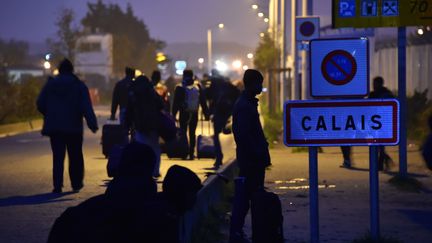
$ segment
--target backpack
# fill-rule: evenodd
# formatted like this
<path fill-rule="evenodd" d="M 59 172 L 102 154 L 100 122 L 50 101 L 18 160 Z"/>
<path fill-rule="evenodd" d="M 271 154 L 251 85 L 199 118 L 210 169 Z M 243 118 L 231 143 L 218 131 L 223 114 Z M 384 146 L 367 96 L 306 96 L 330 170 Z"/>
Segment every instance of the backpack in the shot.
<path fill-rule="evenodd" d="M 199 97 L 200 93 L 199 88 L 195 85 L 190 85 L 188 86 L 184 86 L 185 94 L 185 107 L 184 105 L 185 111 L 191 112 L 195 112 L 198 111 L 199 105 Z"/>

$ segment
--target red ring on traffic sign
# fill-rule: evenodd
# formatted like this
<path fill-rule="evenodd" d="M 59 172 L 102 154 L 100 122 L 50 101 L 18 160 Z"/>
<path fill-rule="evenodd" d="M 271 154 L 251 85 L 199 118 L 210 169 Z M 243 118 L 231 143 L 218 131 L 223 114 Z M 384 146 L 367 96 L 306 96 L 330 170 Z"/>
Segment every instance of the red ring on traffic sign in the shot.
<path fill-rule="evenodd" d="M 354 77 L 357 71 L 357 66 L 355 58 L 348 52 L 344 50 L 334 50 L 326 55 L 323 60 L 321 66 L 321 71 L 324 78 L 330 83 L 334 85 L 344 85 L 350 82 Z M 340 80 L 337 80 L 329 74 L 329 70 L 326 68 L 328 64 L 332 65 L 346 77 Z M 351 65 L 351 70 L 346 70 L 338 63 L 333 59 L 337 56 L 338 56 L 346 59 Z"/>

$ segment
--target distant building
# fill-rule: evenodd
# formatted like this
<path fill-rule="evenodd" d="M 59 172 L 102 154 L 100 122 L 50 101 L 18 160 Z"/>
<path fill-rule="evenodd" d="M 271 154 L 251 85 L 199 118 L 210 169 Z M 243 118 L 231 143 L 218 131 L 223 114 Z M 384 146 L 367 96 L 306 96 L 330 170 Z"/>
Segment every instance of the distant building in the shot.
<path fill-rule="evenodd" d="M 75 62 L 74 64 L 76 72 L 86 81 L 90 82 L 94 86 L 100 86 L 108 84 L 109 81 L 113 74 L 113 38 L 111 34 L 89 34 L 78 39 L 76 43 Z M 101 82 L 106 82 L 103 84 L 98 84 Z"/>

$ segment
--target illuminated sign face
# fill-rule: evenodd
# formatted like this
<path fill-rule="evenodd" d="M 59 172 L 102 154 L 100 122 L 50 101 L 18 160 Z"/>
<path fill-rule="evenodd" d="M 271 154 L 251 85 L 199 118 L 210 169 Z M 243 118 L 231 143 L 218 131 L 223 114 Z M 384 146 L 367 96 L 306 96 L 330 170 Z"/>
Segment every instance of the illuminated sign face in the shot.
<path fill-rule="evenodd" d="M 432 25 L 432 0 L 333 0 L 332 14 L 333 22 L 333 27 L 337 28 L 346 27 L 362 28 L 375 27 L 388 27 L 411 26 L 425 26 Z"/>
<path fill-rule="evenodd" d="M 369 91 L 369 55 L 368 42 L 367 38 L 358 38 L 354 39 L 318 39 L 310 41 L 310 68 L 311 96 L 316 97 L 363 97 L 367 95 Z"/>
<path fill-rule="evenodd" d="M 362 99 L 360 100 L 315 101 L 289 101 L 285 103 L 284 112 L 284 141 L 286 146 L 324 146 L 347 145 L 396 145 L 399 140 L 399 104 L 396 99 L 380 100 L 368 100 Z"/>

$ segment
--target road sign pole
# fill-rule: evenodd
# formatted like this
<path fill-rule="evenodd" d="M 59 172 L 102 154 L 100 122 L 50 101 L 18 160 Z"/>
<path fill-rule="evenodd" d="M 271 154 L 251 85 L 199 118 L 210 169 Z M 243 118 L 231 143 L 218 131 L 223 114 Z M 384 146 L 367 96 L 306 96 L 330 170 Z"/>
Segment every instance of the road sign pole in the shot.
<path fill-rule="evenodd" d="M 370 173 L 369 172 L 370 180 L 370 212 L 371 232 L 371 236 L 374 241 L 378 242 L 379 236 L 379 182 L 377 154 L 377 146 L 369 146 Z"/>
<path fill-rule="evenodd" d="M 407 136 L 406 117 L 407 113 L 406 100 L 406 27 L 398 27 L 398 97 L 400 105 L 400 133 L 399 156 L 399 175 L 403 177 L 407 177 Z"/>
<path fill-rule="evenodd" d="M 309 147 L 309 180 L 310 214 L 310 235 L 312 243 L 319 243 L 319 219 L 318 196 L 318 158 L 317 147 Z"/>

